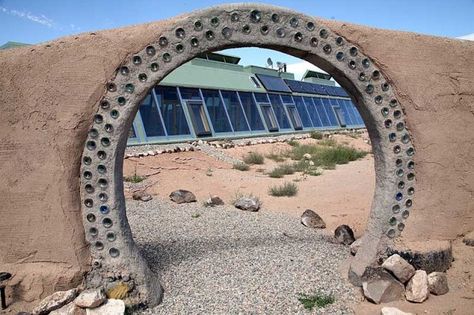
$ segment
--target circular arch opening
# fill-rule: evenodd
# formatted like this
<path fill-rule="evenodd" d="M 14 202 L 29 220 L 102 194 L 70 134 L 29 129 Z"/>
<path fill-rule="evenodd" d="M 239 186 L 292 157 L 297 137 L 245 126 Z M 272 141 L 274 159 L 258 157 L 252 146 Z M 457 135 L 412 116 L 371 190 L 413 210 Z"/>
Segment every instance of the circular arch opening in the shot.
<path fill-rule="evenodd" d="M 149 90 L 173 70 L 201 53 L 229 48 L 256 46 L 276 50 L 306 60 L 331 74 L 353 97 L 371 138 L 375 162 L 376 182 L 374 197 L 367 226 L 360 249 L 351 265 L 350 278 L 355 284 L 360 284 L 360 278 L 367 267 L 377 262 L 377 258 L 384 252 L 388 243 L 402 232 L 412 201 L 406 190 L 414 186 L 410 184 L 400 188 L 399 181 L 414 183 L 413 157 L 414 151 L 405 123 L 402 109 L 385 75 L 362 50 L 334 32 L 314 18 L 279 8 L 257 5 L 230 5 L 203 10 L 175 20 L 157 34 L 156 41 L 131 54 L 117 69 L 116 75 L 107 83 L 84 148 L 81 169 L 81 191 L 83 218 L 87 241 L 91 244 L 92 268 L 86 279 L 87 286 L 99 286 L 104 282 L 118 282 L 125 278 L 132 278 L 136 285 L 130 295 L 138 302 L 146 302 L 152 305 L 159 303 L 162 290 L 157 276 L 150 269 L 133 242 L 126 215 L 123 187 L 123 158 L 130 127 L 141 101 Z"/>

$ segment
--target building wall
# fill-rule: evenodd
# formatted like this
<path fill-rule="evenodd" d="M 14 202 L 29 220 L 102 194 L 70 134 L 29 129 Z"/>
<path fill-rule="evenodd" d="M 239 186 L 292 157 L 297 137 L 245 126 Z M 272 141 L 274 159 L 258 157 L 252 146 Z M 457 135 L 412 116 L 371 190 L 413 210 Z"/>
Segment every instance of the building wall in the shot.
<path fill-rule="evenodd" d="M 0 215 L 0 223 L 0 270 L 14 273 L 12 282 L 15 296 L 30 300 L 45 296 L 53 291 L 77 284 L 90 263 L 81 220 L 79 189 L 79 164 L 86 136 L 101 97 L 105 93 L 104 85 L 125 58 L 145 47 L 172 20 L 113 30 L 89 33 L 63 38 L 44 44 L 0 52 L 0 85 L 2 90 L 0 124 Z M 472 128 L 474 121 L 474 65 L 468 57 L 474 55 L 474 44 L 470 42 L 375 29 L 335 22 L 321 21 L 357 45 L 377 63 L 390 78 L 404 107 L 417 153 L 415 159 L 417 166 L 417 192 L 411 218 L 403 235 L 404 240 L 451 239 L 474 228 L 473 208 L 474 171 L 474 133 Z"/>

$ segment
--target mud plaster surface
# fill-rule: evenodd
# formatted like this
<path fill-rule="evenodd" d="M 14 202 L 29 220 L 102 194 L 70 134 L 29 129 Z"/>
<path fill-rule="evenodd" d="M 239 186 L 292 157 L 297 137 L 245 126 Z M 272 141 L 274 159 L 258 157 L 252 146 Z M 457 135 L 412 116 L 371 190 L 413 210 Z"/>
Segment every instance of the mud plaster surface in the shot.
<path fill-rule="evenodd" d="M 88 268 L 89 256 L 81 221 L 79 191 L 79 163 L 86 135 L 100 98 L 104 93 L 104 85 L 124 58 L 141 49 L 159 33 L 166 21 L 119 29 L 83 34 L 60 39 L 40 45 L 13 49 L 0 52 L 0 86 L 2 92 L 0 126 L 0 179 L 0 217 L 9 219 L 0 221 L 0 268 L 14 273 L 14 293 L 21 297 L 28 283 L 33 284 L 29 294 L 31 299 L 40 297 L 60 288 L 75 285 Z M 474 169 L 473 165 L 474 147 L 474 64 L 471 57 L 474 53 L 474 44 L 470 42 L 374 29 L 337 22 L 321 21 L 357 45 L 376 62 L 392 81 L 407 115 L 407 121 L 417 150 L 416 159 L 417 190 L 414 206 L 403 237 L 408 240 L 451 239 L 474 228 L 473 203 Z M 43 268 L 30 268 L 43 264 Z"/>

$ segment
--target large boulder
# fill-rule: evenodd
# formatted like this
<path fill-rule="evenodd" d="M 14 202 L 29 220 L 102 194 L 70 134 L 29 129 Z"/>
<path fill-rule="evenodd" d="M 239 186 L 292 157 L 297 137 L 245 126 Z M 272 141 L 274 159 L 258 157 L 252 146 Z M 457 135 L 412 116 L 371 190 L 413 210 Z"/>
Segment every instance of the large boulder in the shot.
<path fill-rule="evenodd" d="M 179 190 L 173 191 L 169 196 L 171 200 L 178 204 L 196 202 L 196 196 L 191 192 L 186 190 L 180 189 Z"/>
<path fill-rule="evenodd" d="M 375 268 L 369 273 L 371 274 L 366 276 L 362 284 L 364 296 L 370 301 L 376 304 L 386 303 L 403 299 L 404 294 L 405 290 L 403 285 L 390 274 L 382 268 Z"/>
<path fill-rule="evenodd" d="M 382 265 L 382 267 L 391 272 L 400 282 L 405 283 L 415 274 L 415 268 L 400 256 L 398 254 L 394 254 L 385 260 L 385 261 Z"/>
<path fill-rule="evenodd" d="M 238 198 L 234 203 L 234 206 L 239 209 L 247 211 L 252 211 L 254 212 L 259 210 L 261 205 L 261 203 L 257 197 L 251 196 L 246 196 Z"/>
<path fill-rule="evenodd" d="M 67 291 L 60 291 L 56 292 L 42 300 L 37 307 L 33 310 L 33 314 L 37 315 L 41 315 L 50 313 L 50 312 L 61 308 L 65 305 L 73 301 L 76 297 L 79 291 L 75 288 Z"/>
<path fill-rule="evenodd" d="M 443 295 L 449 292 L 449 290 L 447 278 L 446 273 L 438 272 L 433 272 L 428 275 L 428 286 L 430 293 L 437 295 Z"/>
<path fill-rule="evenodd" d="M 402 311 L 397 308 L 393 307 L 383 307 L 381 310 L 381 315 L 415 315 L 412 313 L 407 313 Z"/>
<path fill-rule="evenodd" d="M 337 241 L 341 244 L 347 245 L 351 245 L 355 240 L 354 234 L 352 229 L 347 225 L 341 225 L 336 228 L 336 229 L 334 233 L 334 236 Z"/>
<path fill-rule="evenodd" d="M 322 218 L 316 213 L 312 210 L 310 209 L 306 209 L 308 210 L 305 210 L 301 217 L 301 223 L 306 226 L 312 228 L 318 228 L 322 229 L 326 228 L 326 224 Z"/>
<path fill-rule="evenodd" d="M 407 300 L 412 302 L 421 303 L 427 299 L 429 295 L 428 280 L 427 273 L 423 270 L 417 270 L 414 275 L 407 284 L 406 289 L 405 295 Z"/>
<path fill-rule="evenodd" d="M 82 308 L 93 308 L 97 307 L 101 305 L 105 302 L 107 298 L 103 289 L 89 289 L 91 290 L 86 290 L 80 293 L 78 297 L 74 300 L 74 304 Z"/>
<path fill-rule="evenodd" d="M 463 242 L 467 245 L 470 246 L 474 246 L 474 231 L 473 231 L 469 233 L 463 238 Z"/>
<path fill-rule="evenodd" d="M 108 299 L 107 302 L 100 306 L 96 308 L 92 309 L 86 309 L 87 315 L 123 315 L 125 311 L 125 305 L 124 301 L 116 299 Z"/>

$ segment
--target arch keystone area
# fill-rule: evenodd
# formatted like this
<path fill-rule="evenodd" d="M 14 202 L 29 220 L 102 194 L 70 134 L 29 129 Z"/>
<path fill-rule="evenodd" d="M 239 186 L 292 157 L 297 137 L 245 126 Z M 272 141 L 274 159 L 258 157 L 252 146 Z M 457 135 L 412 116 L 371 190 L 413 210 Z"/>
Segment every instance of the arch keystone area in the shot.
<path fill-rule="evenodd" d="M 152 272 L 133 241 L 126 214 L 122 177 L 122 167 L 128 132 L 141 101 L 149 90 L 173 70 L 201 53 L 235 47 L 257 46 L 276 50 L 307 60 L 328 72 L 350 93 L 363 117 L 372 141 L 376 172 L 376 188 L 366 231 L 361 248 L 350 265 L 350 279 L 357 285 L 367 267 L 374 265 L 394 241 L 399 242 L 454 239 L 458 234 L 474 229 L 471 193 L 474 187 L 473 162 L 469 157 L 473 151 L 474 135 L 471 131 L 474 120 L 472 113 L 474 77 L 474 65 L 464 56 L 474 55 L 474 44 L 465 42 L 375 29 L 321 20 L 279 7 L 248 4 L 235 4 L 215 7 L 161 22 L 115 30 L 79 35 L 36 46 L 0 52 L 0 81 L 3 93 L 2 106 L 6 112 L 0 119 L 0 155 L 3 204 L 10 205 L 1 212 L 10 222 L 2 222 L 0 252 L 7 253 L 0 260 L 0 266 L 16 274 L 19 296 L 23 295 L 28 283 L 56 290 L 77 285 L 84 273 L 87 287 L 112 286 L 126 279 L 135 283 L 130 298 L 132 302 L 156 305 L 163 296 L 158 276 Z M 30 299 L 38 298 L 40 293 L 31 289 Z M 39 266 L 41 271 L 32 276 L 31 270 Z M 414 200 L 416 166 L 417 196 Z M 445 73 L 455 73 L 455 82 Z"/>

